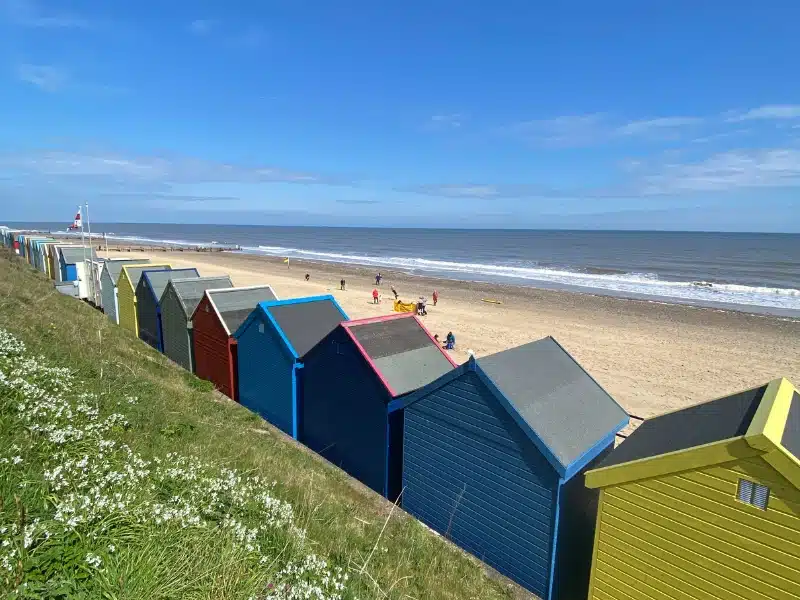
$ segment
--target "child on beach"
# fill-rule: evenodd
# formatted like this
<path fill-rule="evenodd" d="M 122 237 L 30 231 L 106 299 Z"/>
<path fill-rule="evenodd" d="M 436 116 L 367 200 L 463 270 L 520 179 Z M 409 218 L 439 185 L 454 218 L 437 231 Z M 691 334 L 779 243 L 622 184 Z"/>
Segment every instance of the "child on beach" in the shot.
<path fill-rule="evenodd" d="M 373 304 L 378 304 L 379 302 L 379 293 L 376 287 L 372 292 L 373 302 Z"/>
<path fill-rule="evenodd" d="M 446 338 L 445 349 L 451 350 L 454 349 L 455 343 L 455 337 L 452 331 L 447 334 Z"/>
<path fill-rule="evenodd" d="M 395 300 L 397 300 L 399 299 L 399 295 L 396 289 L 393 286 L 389 289 L 391 289 L 391 291 L 394 295 Z"/>
<path fill-rule="evenodd" d="M 436 306 L 438 302 L 438 291 L 436 290 L 434 290 L 432 295 L 433 305 Z"/>
<path fill-rule="evenodd" d="M 344 278 L 343 277 L 340 281 L 340 290 L 345 291 L 346 287 L 346 282 Z"/>
<path fill-rule="evenodd" d="M 382 278 L 382 276 L 380 272 L 379 272 L 376 274 L 375 281 L 376 286 L 380 286 Z"/>
<path fill-rule="evenodd" d="M 310 279 L 310 274 L 306 273 L 305 276 L 305 280 L 307 283 Z"/>

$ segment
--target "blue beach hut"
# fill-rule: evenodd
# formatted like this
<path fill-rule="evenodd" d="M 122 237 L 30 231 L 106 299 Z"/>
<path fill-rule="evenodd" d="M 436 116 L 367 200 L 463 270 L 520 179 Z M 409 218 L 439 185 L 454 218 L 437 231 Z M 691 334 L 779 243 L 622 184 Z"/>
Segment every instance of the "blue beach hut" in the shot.
<path fill-rule="evenodd" d="M 457 366 L 431 335 L 416 316 L 407 313 L 343 322 L 305 355 L 304 361 L 301 441 L 322 456 L 377 492 L 394 501 L 400 493 L 402 470 L 403 410 L 388 412 L 390 402 L 425 386 Z"/>
<path fill-rule="evenodd" d="M 238 363 L 238 398 L 240 403 L 257 413 L 289 435 L 298 440 L 300 426 L 299 403 L 302 396 L 300 371 L 303 366 L 303 356 L 338 325 L 349 318 L 331 295 L 260 302 L 234 334 L 237 343 Z"/>
<path fill-rule="evenodd" d="M 87 259 L 97 259 L 96 254 L 92 248 L 77 246 L 59 246 L 59 262 L 62 282 L 77 281 L 81 278 L 85 277 L 84 262 Z"/>
<path fill-rule="evenodd" d="M 628 415 L 553 338 L 547 338 L 476 360 L 473 356 L 468 362 L 415 393 L 390 404 L 390 410 L 404 409 L 403 509 L 544 600 L 585 598 L 588 590 L 598 493 L 584 487 L 583 472 L 600 461 L 614 446 L 615 434 L 628 424 Z"/>

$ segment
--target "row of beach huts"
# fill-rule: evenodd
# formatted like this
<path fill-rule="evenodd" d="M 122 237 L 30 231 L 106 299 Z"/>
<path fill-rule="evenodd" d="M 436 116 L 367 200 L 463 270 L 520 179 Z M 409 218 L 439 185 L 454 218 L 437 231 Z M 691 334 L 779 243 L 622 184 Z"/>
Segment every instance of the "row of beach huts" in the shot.
<path fill-rule="evenodd" d="M 785 378 L 647 420 L 615 448 L 615 440 L 629 424 L 629 414 L 551 337 L 456 365 L 415 315 L 403 314 L 351 321 L 331 295 L 279 300 L 271 286 L 235 287 L 229 277 L 202 277 L 195 268 L 176 268 L 139 259 L 98 259 L 91 249 L 40 236 L 22 234 L 1 228 L 2 240 L 65 292 L 99 307 L 110 319 L 302 443 L 540 598 L 581 600 L 798 600 L 800 589 L 800 392 Z M 713 389 L 697 395 L 714 397 Z"/>

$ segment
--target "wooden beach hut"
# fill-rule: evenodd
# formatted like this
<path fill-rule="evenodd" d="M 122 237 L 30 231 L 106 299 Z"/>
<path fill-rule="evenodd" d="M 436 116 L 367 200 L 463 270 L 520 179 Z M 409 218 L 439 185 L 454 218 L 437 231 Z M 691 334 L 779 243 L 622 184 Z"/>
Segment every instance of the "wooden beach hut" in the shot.
<path fill-rule="evenodd" d="M 238 349 L 238 397 L 241 404 L 258 413 L 271 423 L 296 439 L 299 435 L 300 400 L 302 396 L 300 371 L 302 367 L 302 357 L 340 323 L 349 319 L 332 295 L 319 296 L 259 303 L 235 333 Z"/>
<path fill-rule="evenodd" d="M 190 372 L 194 372 L 194 357 L 193 330 L 191 316 L 208 289 L 232 288 L 233 284 L 229 276 L 226 276 L 172 279 L 168 283 L 160 300 L 163 347 L 164 354 Z"/>
<path fill-rule="evenodd" d="M 51 249 L 51 260 L 55 283 L 60 283 L 64 282 L 64 271 L 62 270 L 61 253 L 64 248 L 80 248 L 82 247 L 71 244 L 58 243 L 53 245 Z"/>
<path fill-rule="evenodd" d="M 391 402 L 419 389 L 451 371 L 457 366 L 415 315 L 405 313 L 344 322 L 330 333 L 304 356 L 302 376 L 302 411 L 300 440 L 325 458 L 377 492 L 394 501 L 401 491 L 403 423 L 403 410 L 389 412 L 388 407 Z"/>
<path fill-rule="evenodd" d="M 160 300 L 171 278 L 179 279 L 200 278 L 199 272 L 194 268 L 181 268 L 183 269 L 159 270 L 144 270 L 136 289 L 136 303 L 139 328 L 139 338 L 158 351 L 163 353 L 162 321 Z"/>
<path fill-rule="evenodd" d="M 139 259 L 116 258 L 105 261 L 101 276 L 101 307 L 104 312 L 113 323 L 119 324 L 118 305 L 118 282 L 124 265 L 145 265 L 149 263 L 149 259 Z"/>
<path fill-rule="evenodd" d="M 551 337 L 478 359 L 472 357 L 463 365 L 416 392 L 389 405 L 390 411 L 404 409 L 403 509 L 543 599 L 578 599 L 587 597 L 597 493 L 583 486 L 583 472 L 613 449 L 615 434 L 628 423 L 628 415 L 602 387 Z"/>
<path fill-rule="evenodd" d="M 41 239 L 45 239 L 45 236 L 31 235 L 25 237 L 25 258 L 28 263 L 35 268 L 38 268 L 36 261 L 35 252 L 36 246 L 35 242 Z"/>
<path fill-rule="evenodd" d="M 74 246 L 67 247 L 59 246 L 60 258 L 60 267 L 63 282 L 72 281 L 78 281 L 79 291 L 80 298 L 86 298 L 88 294 L 88 287 L 86 282 L 88 277 L 85 260 L 97 258 L 94 250 L 88 247 Z"/>
<path fill-rule="evenodd" d="M 53 280 L 57 283 L 62 282 L 62 275 L 60 265 L 60 247 L 65 246 L 72 246 L 68 244 L 54 243 L 49 246 L 49 259 L 51 263 L 51 275 Z"/>
<path fill-rule="evenodd" d="M 585 484 L 600 491 L 589 600 L 637 600 L 641 599 L 716 600 L 742 599 L 785 600 L 800 598 L 800 393 L 789 381 L 780 378 L 766 385 L 649 419 L 587 476 Z"/>
<path fill-rule="evenodd" d="M 40 271 L 44 273 L 48 271 L 46 258 L 47 258 L 46 244 L 57 241 L 52 238 L 43 237 L 33 239 L 31 243 L 33 266 Z"/>
<path fill-rule="evenodd" d="M 97 307 L 102 307 L 102 284 L 101 277 L 104 263 L 108 260 L 105 258 L 91 258 L 86 261 L 88 296 L 87 298 L 90 303 Z"/>
<path fill-rule="evenodd" d="M 139 333 L 139 327 L 137 307 L 137 296 L 136 291 L 143 272 L 147 270 L 172 270 L 171 264 L 137 264 L 135 265 L 123 265 L 117 284 L 117 301 L 118 321 L 120 325 L 138 337 Z"/>
<path fill-rule="evenodd" d="M 234 400 L 238 400 L 237 381 L 238 376 L 237 343 L 233 335 L 260 302 L 267 302 L 279 299 L 269 285 L 261 285 L 238 288 L 207 290 L 191 317 L 195 363 L 195 371 L 198 377 L 212 382 L 219 391 Z"/>
<path fill-rule="evenodd" d="M 43 256 L 45 263 L 45 272 L 50 280 L 56 280 L 54 255 L 56 252 L 55 248 L 58 243 L 54 241 L 44 243 L 43 251 L 44 250 Z"/>

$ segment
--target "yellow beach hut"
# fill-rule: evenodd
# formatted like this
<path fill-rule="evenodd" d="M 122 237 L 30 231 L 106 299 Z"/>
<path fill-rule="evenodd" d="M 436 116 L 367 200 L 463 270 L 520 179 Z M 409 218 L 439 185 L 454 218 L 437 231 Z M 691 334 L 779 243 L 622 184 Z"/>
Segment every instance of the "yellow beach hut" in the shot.
<path fill-rule="evenodd" d="M 171 264 L 147 264 L 127 264 L 123 266 L 118 281 L 118 321 L 120 326 L 130 331 L 138 338 L 139 330 L 137 308 L 136 289 L 143 272 L 147 270 L 172 270 Z"/>
<path fill-rule="evenodd" d="M 585 484 L 600 491 L 589 600 L 796 600 L 800 595 L 800 393 L 787 379 L 779 379 L 756 388 L 647 420 L 594 470 L 587 473 Z"/>

